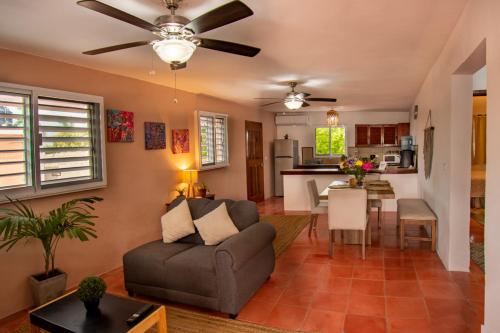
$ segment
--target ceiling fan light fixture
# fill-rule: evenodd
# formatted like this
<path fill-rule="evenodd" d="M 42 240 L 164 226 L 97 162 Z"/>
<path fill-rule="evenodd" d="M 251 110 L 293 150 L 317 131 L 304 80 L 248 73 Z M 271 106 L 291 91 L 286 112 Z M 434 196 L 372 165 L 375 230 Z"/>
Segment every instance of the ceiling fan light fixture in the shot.
<path fill-rule="evenodd" d="M 339 116 L 338 112 L 332 109 L 333 110 L 328 111 L 327 114 L 327 122 L 328 126 L 333 127 L 338 126 L 339 124 Z"/>
<path fill-rule="evenodd" d="M 183 63 L 188 61 L 196 49 L 196 44 L 191 41 L 183 39 L 164 39 L 153 43 L 153 49 L 162 60 L 170 64 L 178 64 Z"/>
<path fill-rule="evenodd" d="M 296 96 L 292 96 L 285 99 L 284 103 L 287 108 L 291 110 L 296 110 L 302 107 L 302 106 L 304 102 L 302 99 Z"/>

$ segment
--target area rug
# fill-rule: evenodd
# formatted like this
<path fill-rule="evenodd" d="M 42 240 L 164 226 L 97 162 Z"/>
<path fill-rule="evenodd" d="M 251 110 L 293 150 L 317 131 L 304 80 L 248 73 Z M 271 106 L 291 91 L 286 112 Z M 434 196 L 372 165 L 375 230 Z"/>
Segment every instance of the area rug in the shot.
<path fill-rule="evenodd" d="M 485 270 L 485 261 L 484 248 L 484 244 L 475 243 L 471 243 L 470 246 L 470 252 L 471 260 L 475 263 L 481 268 L 484 273 Z"/>
<path fill-rule="evenodd" d="M 295 331 L 292 331 L 270 328 L 258 325 L 237 320 L 227 319 L 182 309 L 171 306 L 167 306 L 167 329 L 169 333 L 262 333 L 289 333 Z M 26 324 L 12 333 L 29 333 L 28 325 Z M 147 332 L 150 333 L 154 333 L 156 329 L 152 329 Z"/>
<path fill-rule="evenodd" d="M 472 208 L 471 211 L 471 219 L 472 219 L 476 222 L 484 226 L 485 222 L 485 217 L 484 208 Z"/>
<path fill-rule="evenodd" d="M 311 219 L 311 215 L 269 215 L 267 216 L 261 216 L 261 222 L 265 222 L 269 223 L 275 227 L 276 231 L 276 238 L 273 243 L 275 253 L 277 257 L 283 253 L 286 249 L 296 238 L 304 228 L 306 226 L 310 223 Z"/>

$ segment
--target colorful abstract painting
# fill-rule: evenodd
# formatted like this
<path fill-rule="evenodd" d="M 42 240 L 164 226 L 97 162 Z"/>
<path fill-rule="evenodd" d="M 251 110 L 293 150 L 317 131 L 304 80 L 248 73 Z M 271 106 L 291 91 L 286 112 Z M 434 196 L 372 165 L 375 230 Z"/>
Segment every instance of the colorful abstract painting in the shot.
<path fill-rule="evenodd" d="M 189 152 L 189 130 L 187 129 L 173 129 L 172 132 L 172 151 L 174 154 L 187 153 Z"/>
<path fill-rule="evenodd" d="M 151 122 L 144 122 L 145 130 L 145 150 L 162 149 L 166 149 L 166 138 L 165 123 Z"/>
<path fill-rule="evenodd" d="M 133 112 L 122 111 L 116 110 L 107 110 L 107 136 L 109 142 L 134 142 L 134 117 Z"/>

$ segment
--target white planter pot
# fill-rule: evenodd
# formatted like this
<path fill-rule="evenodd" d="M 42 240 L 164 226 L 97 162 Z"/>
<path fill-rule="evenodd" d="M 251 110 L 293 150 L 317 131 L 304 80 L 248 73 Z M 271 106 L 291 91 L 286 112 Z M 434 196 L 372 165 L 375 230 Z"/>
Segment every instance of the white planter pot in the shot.
<path fill-rule="evenodd" d="M 29 276 L 29 282 L 31 289 L 35 306 L 38 306 L 46 303 L 62 295 L 66 289 L 67 278 L 67 274 L 63 272 L 56 269 L 59 274 L 56 275 L 43 280 L 36 278 L 44 275 L 42 274 L 37 275 L 37 277 L 33 276 Z"/>

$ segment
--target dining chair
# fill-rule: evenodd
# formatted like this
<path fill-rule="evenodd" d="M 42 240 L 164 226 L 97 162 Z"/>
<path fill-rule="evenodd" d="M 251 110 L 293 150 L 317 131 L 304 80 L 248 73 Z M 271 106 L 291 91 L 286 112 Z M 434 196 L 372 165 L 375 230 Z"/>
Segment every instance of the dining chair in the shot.
<path fill-rule="evenodd" d="M 328 193 L 328 216 L 329 238 L 329 246 L 328 253 L 331 258 L 333 255 L 333 245 L 335 236 L 334 234 L 335 230 L 349 231 L 360 231 L 361 235 L 362 254 L 362 258 L 365 259 L 366 255 L 365 247 L 366 243 L 367 229 L 369 232 L 369 216 L 367 212 L 367 193 L 366 189 L 330 189 Z"/>
<path fill-rule="evenodd" d="M 368 209 L 375 208 L 377 208 L 377 220 L 378 228 L 381 229 L 382 227 L 381 211 L 382 207 L 382 200 L 378 199 L 372 199 L 374 200 L 369 200 L 369 204 Z M 380 180 L 380 174 L 376 173 L 370 173 L 372 174 L 367 174 L 365 177 L 365 182 L 375 181 Z"/>
<path fill-rule="evenodd" d="M 328 201 L 321 201 L 320 198 L 317 186 L 315 179 L 307 181 L 307 185 L 309 196 L 311 211 L 312 218 L 309 227 L 308 235 L 310 238 L 313 227 L 316 231 L 317 226 L 317 222 L 319 214 L 327 214 L 328 210 Z"/>

